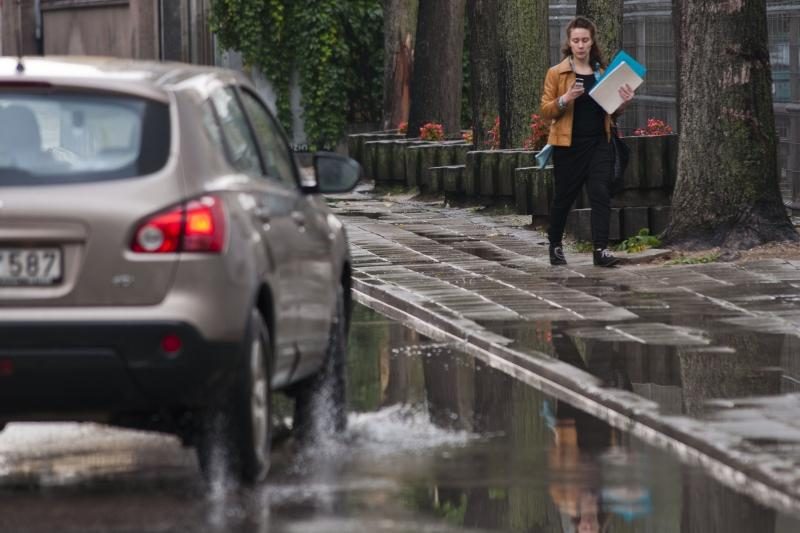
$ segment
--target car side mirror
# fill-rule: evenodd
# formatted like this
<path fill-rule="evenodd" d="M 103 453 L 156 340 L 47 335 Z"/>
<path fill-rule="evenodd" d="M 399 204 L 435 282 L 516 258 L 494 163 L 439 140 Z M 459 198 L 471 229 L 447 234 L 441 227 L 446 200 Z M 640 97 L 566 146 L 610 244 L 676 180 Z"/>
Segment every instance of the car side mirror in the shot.
<path fill-rule="evenodd" d="M 318 152 L 314 154 L 313 165 L 316 177 L 316 188 L 315 192 L 324 193 L 343 193 L 352 190 L 358 182 L 361 176 L 361 167 L 358 162 L 350 158 L 336 153 L 328 152 Z"/>

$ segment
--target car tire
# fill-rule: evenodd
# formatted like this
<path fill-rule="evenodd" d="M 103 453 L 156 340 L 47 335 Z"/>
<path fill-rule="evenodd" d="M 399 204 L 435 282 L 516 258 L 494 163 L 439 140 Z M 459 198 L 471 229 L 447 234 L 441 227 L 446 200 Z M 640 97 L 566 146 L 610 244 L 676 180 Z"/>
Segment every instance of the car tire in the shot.
<path fill-rule="evenodd" d="M 345 378 L 348 324 L 348 318 L 345 304 L 344 289 L 340 286 L 337 291 L 335 306 L 328 337 L 328 344 L 323 365 L 318 372 L 298 384 L 293 388 L 295 399 L 293 430 L 295 438 L 302 441 L 343 432 L 346 428 L 347 421 L 346 402 L 346 378 Z"/>
<path fill-rule="evenodd" d="M 252 485 L 264 480 L 269 470 L 272 432 L 272 412 L 270 375 L 271 347 L 269 331 L 261 314 L 254 309 L 251 314 L 245 341 L 242 346 L 242 355 L 236 378 L 233 384 L 224 394 L 218 404 L 207 410 L 202 417 L 196 448 L 199 462 L 204 475 L 210 481 L 221 479 L 247 485 Z"/>

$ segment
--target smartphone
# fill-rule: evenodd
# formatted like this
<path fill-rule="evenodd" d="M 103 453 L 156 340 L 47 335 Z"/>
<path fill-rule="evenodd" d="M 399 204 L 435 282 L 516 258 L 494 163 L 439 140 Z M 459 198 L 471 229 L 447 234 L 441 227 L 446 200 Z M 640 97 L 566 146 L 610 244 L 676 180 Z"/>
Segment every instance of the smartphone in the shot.
<path fill-rule="evenodd" d="M 583 88 L 584 82 L 585 81 L 581 78 L 576 78 L 576 82 L 575 83 L 577 88 Z"/>

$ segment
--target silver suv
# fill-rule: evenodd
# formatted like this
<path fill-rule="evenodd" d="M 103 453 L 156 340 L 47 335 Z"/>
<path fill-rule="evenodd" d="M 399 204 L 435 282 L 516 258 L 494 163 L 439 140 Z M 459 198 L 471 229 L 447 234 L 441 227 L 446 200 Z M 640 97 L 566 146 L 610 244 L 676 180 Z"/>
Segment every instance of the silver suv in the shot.
<path fill-rule="evenodd" d="M 302 178 L 281 128 L 245 76 L 231 71 L 185 65 L 96 58 L 0 58 L 0 425 L 17 420 L 83 420 L 171 432 L 197 447 L 201 466 L 208 470 L 214 441 L 221 443 L 226 471 L 243 482 L 258 482 L 268 473 L 271 430 L 271 390 L 285 390 L 296 398 L 296 427 L 309 428 L 314 404 L 327 397 L 326 423 L 338 430 L 344 426 L 344 353 L 349 313 L 350 261 L 343 225 L 328 209 L 320 193 L 349 191 L 360 177 L 358 163 L 335 154 L 319 153 L 314 158 L 315 175 Z"/>

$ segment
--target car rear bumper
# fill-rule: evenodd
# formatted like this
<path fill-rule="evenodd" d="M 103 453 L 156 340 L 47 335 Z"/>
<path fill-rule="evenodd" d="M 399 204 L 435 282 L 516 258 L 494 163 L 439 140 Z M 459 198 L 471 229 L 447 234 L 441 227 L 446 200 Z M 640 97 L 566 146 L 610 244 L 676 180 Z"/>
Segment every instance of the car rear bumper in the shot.
<path fill-rule="evenodd" d="M 61 414 L 81 419 L 81 413 L 101 413 L 111 416 L 124 413 L 178 410 L 205 406 L 230 382 L 242 351 L 236 342 L 209 342 L 192 326 L 181 322 L 155 321 L 89 323 L 63 322 L 3 322 L 0 326 L 0 420 L 44 419 Z M 166 353 L 161 342 L 168 334 L 180 338 L 181 349 L 174 353 Z"/>

